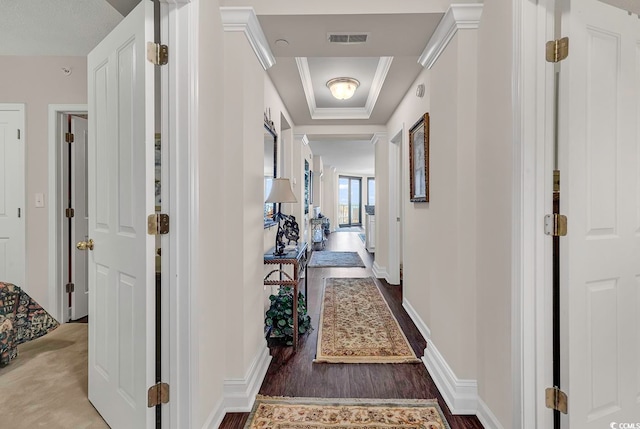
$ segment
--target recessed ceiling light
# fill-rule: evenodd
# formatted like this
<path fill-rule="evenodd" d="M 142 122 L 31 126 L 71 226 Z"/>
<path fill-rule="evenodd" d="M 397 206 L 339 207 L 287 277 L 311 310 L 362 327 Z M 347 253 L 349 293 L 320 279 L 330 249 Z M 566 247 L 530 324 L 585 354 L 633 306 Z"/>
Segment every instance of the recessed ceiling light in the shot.
<path fill-rule="evenodd" d="M 289 42 L 285 39 L 278 39 L 275 41 L 275 45 L 279 47 L 285 47 L 289 45 Z"/>
<path fill-rule="evenodd" d="M 354 94 L 359 85 L 359 81 L 353 78 L 345 77 L 340 77 L 329 80 L 326 85 L 330 90 L 333 96 L 337 99 L 341 100 L 345 100 L 351 98 Z"/>

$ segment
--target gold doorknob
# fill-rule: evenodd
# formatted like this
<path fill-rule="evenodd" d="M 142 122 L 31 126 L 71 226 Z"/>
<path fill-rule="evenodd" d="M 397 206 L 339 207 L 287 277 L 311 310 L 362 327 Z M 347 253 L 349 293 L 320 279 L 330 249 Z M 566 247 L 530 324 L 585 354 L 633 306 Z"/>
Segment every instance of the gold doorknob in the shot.
<path fill-rule="evenodd" d="M 81 241 L 76 244 L 77 249 L 80 250 L 93 250 L 94 246 L 94 241 L 91 239 L 87 240 L 89 241 Z"/>

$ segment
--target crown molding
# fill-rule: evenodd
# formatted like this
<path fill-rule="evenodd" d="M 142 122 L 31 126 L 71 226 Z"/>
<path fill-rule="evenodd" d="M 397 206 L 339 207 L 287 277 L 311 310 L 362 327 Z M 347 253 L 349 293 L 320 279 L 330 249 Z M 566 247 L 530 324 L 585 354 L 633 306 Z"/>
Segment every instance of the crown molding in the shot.
<path fill-rule="evenodd" d="M 380 57 L 365 106 L 366 107 L 348 108 L 318 108 L 316 104 L 314 92 L 308 62 L 306 57 L 295 57 L 296 62 L 310 113 L 311 119 L 369 119 L 372 113 L 394 57 Z"/>
<path fill-rule="evenodd" d="M 376 145 L 381 139 L 386 139 L 387 135 L 387 133 L 377 132 L 375 133 L 374 133 L 370 141 L 370 142 L 372 145 Z"/>
<path fill-rule="evenodd" d="M 277 62 L 271 51 L 265 35 L 261 27 L 254 10 L 252 7 L 220 7 L 220 12 L 224 31 L 229 32 L 243 32 L 247 38 L 263 69 L 267 70 Z"/>
<path fill-rule="evenodd" d="M 459 29 L 478 29 L 483 8 L 483 4 L 452 4 L 444 15 L 418 60 L 419 64 L 430 70 Z"/>

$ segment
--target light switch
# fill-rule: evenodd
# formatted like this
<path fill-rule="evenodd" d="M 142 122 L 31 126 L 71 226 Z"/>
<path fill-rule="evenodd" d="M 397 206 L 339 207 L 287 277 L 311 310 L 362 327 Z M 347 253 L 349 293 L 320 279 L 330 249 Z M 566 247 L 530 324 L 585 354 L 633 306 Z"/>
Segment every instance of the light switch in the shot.
<path fill-rule="evenodd" d="M 38 208 L 42 208 L 45 206 L 44 199 L 44 194 L 42 193 L 36 193 L 35 196 L 35 207 Z"/>

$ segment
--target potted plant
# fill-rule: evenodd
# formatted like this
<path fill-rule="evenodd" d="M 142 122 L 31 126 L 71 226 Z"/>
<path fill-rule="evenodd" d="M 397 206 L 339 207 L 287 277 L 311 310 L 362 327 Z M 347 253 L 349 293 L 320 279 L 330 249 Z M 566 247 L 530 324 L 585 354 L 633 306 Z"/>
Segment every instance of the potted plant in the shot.
<path fill-rule="evenodd" d="M 288 346 L 293 344 L 293 295 L 291 287 L 280 287 L 277 295 L 270 295 L 271 306 L 266 313 L 265 324 L 270 331 L 270 336 L 276 338 L 282 338 Z M 310 317 L 307 313 L 304 296 L 299 292 L 297 301 L 298 309 L 298 326 L 299 336 L 312 329 Z"/>

